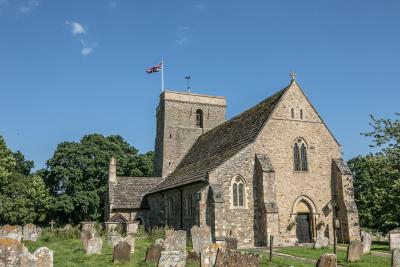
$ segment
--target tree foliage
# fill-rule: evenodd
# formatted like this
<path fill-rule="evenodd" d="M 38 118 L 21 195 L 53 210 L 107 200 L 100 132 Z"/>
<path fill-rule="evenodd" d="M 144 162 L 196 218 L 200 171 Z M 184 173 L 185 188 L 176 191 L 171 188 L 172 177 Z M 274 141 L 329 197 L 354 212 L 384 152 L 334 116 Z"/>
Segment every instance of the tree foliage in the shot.
<path fill-rule="evenodd" d="M 377 119 L 371 116 L 372 121 L 370 124 L 373 129 L 371 132 L 362 134 L 368 137 L 372 137 L 372 142 L 371 147 L 375 147 L 381 149 L 378 153 L 361 156 L 352 159 L 348 162 L 350 168 L 353 172 L 354 178 L 355 195 L 360 217 L 360 222 L 362 226 L 381 230 L 385 232 L 396 227 L 400 227 L 400 143 L 400 121 L 388 119 Z"/>
<path fill-rule="evenodd" d="M 24 155 L 20 152 L 12 153 L 7 147 L 4 140 L 0 135 L 0 224 L 17 224 L 22 225 L 28 223 L 41 223 L 46 219 L 46 215 L 49 210 L 51 201 L 49 192 L 42 179 L 39 175 L 29 175 L 33 166 L 33 162 L 25 159 Z"/>
<path fill-rule="evenodd" d="M 121 136 L 111 136 L 105 137 L 99 134 L 85 135 L 79 142 L 64 142 L 59 144 L 52 158 L 47 161 L 47 169 L 41 172 L 45 177 L 46 184 L 50 187 L 52 194 L 55 198 L 54 207 L 54 212 L 52 216 L 56 217 L 61 221 L 67 221 L 78 222 L 84 220 L 101 220 L 103 216 L 107 181 L 108 176 L 109 162 L 113 155 L 117 160 L 117 175 L 122 176 L 150 176 L 153 172 L 153 156 L 152 152 L 142 155 L 138 153 L 138 150 L 131 146 Z"/>

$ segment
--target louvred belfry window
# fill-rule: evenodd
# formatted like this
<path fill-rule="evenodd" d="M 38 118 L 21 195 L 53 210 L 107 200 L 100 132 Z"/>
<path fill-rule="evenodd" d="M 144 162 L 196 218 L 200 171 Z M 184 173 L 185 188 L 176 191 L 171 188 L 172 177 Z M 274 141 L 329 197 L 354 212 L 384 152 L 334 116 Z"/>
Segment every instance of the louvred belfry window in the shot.
<path fill-rule="evenodd" d="M 203 111 L 200 109 L 199 108 L 196 112 L 196 127 L 201 128 L 203 128 Z"/>

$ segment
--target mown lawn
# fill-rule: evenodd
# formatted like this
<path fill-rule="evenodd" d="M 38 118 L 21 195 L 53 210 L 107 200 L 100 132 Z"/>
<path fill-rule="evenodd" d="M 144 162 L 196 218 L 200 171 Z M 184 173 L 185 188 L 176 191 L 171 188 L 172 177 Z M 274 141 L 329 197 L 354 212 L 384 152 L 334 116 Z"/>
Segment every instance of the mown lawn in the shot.
<path fill-rule="evenodd" d="M 346 259 L 346 250 L 338 250 L 338 264 L 345 266 L 354 267 L 386 267 L 390 266 L 390 258 L 388 257 L 369 255 L 364 255 L 361 261 L 356 262 L 352 263 L 348 263 Z M 304 247 L 287 247 L 283 248 L 279 248 L 275 251 L 287 254 L 304 258 L 313 259 L 317 260 L 322 254 L 327 253 L 333 253 L 333 249 L 318 249 L 320 250 Z"/>
<path fill-rule="evenodd" d="M 391 253 L 390 250 L 389 242 L 377 241 L 372 241 L 371 251 L 374 251 L 388 253 L 390 254 Z"/>

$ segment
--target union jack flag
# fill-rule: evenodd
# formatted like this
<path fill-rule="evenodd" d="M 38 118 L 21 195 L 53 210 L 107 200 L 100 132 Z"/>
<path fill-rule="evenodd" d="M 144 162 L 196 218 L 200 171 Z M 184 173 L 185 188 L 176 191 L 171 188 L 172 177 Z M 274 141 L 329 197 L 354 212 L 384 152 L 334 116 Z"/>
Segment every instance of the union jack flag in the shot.
<path fill-rule="evenodd" d="M 162 64 L 163 63 L 160 63 L 156 65 L 147 69 L 146 72 L 149 74 L 156 72 L 157 72 L 161 71 L 163 67 Z"/>

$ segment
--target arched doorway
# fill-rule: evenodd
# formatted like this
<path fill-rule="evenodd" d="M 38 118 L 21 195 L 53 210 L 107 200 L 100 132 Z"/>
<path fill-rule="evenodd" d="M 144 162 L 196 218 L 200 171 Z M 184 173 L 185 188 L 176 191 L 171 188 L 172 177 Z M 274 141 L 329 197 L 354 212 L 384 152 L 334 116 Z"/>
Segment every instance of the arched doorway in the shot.
<path fill-rule="evenodd" d="M 296 237 L 299 243 L 309 243 L 313 240 L 314 234 L 314 217 L 316 213 L 314 204 L 309 198 L 305 196 L 300 196 L 295 202 L 293 206 L 293 212 L 292 214 L 294 217 L 296 225 Z"/>

